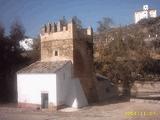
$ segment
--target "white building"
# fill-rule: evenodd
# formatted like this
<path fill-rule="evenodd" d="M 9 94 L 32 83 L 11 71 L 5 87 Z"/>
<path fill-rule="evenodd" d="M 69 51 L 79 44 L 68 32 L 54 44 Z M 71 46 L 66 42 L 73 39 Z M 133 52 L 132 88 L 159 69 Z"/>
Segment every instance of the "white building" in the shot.
<path fill-rule="evenodd" d="M 141 20 L 144 19 L 153 18 L 157 17 L 157 10 L 155 9 L 149 9 L 148 5 L 144 5 L 143 8 L 144 9 L 136 12 L 135 13 L 135 23 L 137 23 Z"/>
<path fill-rule="evenodd" d="M 72 79 L 72 65 L 71 61 L 54 61 L 48 62 L 36 61 L 38 62 L 34 63 L 27 67 L 19 71 L 17 74 L 18 101 L 19 107 L 43 108 L 54 108 L 63 105 L 65 105 L 76 108 L 82 107 L 87 105 L 88 103 L 82 88 L 79 80 L 77 79 Z"/>
<path fill-rule="evenodd" d="M 33 39 L 31 38 L 25 38 L 25 39 L 20 41 L 19 43 L 21 48 L 27 51 L 33 50 L 33 46 L 32 48 L 33 44 Z"/>

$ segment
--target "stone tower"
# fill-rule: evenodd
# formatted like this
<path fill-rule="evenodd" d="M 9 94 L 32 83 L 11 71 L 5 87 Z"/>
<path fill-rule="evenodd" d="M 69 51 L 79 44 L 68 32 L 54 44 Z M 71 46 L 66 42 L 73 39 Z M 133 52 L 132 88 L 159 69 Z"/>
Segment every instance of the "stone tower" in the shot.
<path fill-rule="evenodd" d="M 40 36 L 41 38 L 41 61 L 54 61 L 67 60 L 71 60 L 73 65 L 73 78 L 78 78 L 80 81 L 86 96 L 88 100 L 88 102 L 92 102 L 97 100 L 97 94 L 95 84 L 94 70 L 93 63 L 93 31 L 91 27 L 90 27 L 86 29 L 81 28 L 77 28 L 76 25 L 72 19 L 71 21 L 66 24 L 62 24 L 61 20 L 57 23 L 49 23 L 45 25 L 42 27 Z"/>

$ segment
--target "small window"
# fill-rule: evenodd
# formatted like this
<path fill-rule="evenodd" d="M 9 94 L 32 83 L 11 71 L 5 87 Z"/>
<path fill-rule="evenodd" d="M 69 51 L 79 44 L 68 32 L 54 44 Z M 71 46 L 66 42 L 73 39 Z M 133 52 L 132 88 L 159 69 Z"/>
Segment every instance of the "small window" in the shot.
<path fill-rule="evenodd" d="M 56 55 L 54 56 L 58 56 L 58 51 L 56 49 L 54 54 Z"/>

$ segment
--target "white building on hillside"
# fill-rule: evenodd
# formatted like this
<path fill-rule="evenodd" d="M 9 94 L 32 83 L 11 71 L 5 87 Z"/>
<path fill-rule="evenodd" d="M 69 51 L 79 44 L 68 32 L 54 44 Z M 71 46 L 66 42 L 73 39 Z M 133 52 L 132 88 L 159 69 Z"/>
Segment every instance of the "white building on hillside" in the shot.
<path fill-rule="evenodd" d="M 22 40 L 19 42 L 21 48 L 27 51 L 33 50 L 33 39 L 31 38 L 26 38 Z"/>
<path fill-rule="evenodd" d="M 157 10 L 155 9 L 149 9 L 148 5 L 144 5 L 143 8 L 143 10 L 136 11 L 135 14 L 135 23 L 137 23 L 141 20 L 144 19 L 153 18 L 157 17 Z"/>

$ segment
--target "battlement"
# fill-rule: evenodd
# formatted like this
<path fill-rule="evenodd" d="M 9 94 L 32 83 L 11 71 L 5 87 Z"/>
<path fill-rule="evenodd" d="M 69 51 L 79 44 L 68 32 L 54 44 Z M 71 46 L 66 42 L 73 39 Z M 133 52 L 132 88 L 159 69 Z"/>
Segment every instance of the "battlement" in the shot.
<path fill-rule="evenodd" d="M 46 24 L 42 27 L 40 35 L 41 39 L 41 42 L 46 41 L 61 40 L 68 39 L 72 39 L 73 37 L 73 31 L 76 31 L 73 29 L 76 29 L 76 27 L 73 21 L 71 21 L 67 23 L 66 24 L 61 21 L 58 21 L 56 24 L 55 22 Z"/>
<path fill-rule="evenodd" d="M 41 28 L 41 34 L 40 32 L 41 40 L 42 41 L 58 40 L 63 39 L 72 39 L 74 37 L 74 38 L 78 37 L 85 38 L 88 36 L 89 36 L 93 35 L 93 31 L 91 27 L 85 28 L 87 29 L 81 28 L 82 29 L 78 28 L 77 27 L 74 21 L 72 19 L 71 21 L 65 24 L 61 21 L 58 21 L 56 24 L 55 22 L 46 24 Z M 73 36 L 74 34 L 75 36 Z"/>
<path fill-rule="evenodd" d="M 72 31 L 73 29 L 73 25 L 74 25 L 73 21 L 69 22 L 65 24 L 61 21 L 58 21 L 56 24 L 55 22 L 46 24 L 41 28 L 41 35 L 43 35 L 47 33 L 50 34 L 48 33 L 53 33 L 65 31 Z"/>

